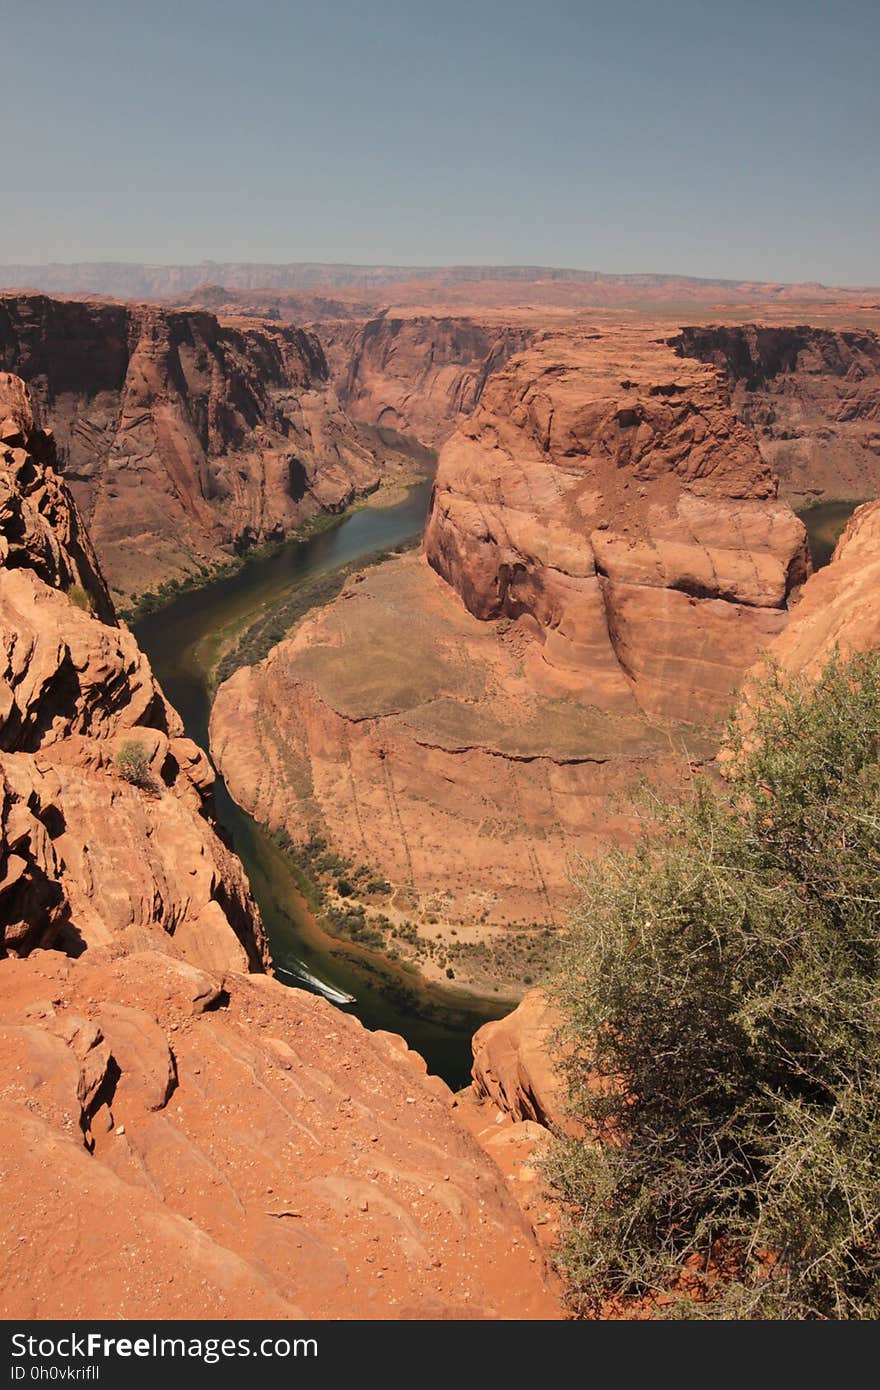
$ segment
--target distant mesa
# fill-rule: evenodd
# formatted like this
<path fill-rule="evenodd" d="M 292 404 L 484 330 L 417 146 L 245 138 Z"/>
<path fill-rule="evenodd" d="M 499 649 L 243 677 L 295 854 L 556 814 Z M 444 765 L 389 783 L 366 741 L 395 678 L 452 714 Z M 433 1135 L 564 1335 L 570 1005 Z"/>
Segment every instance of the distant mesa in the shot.
<path fill-rule="evenodd" d="M 823 299 L 830 295 L 856 298 L 877 290 L 855 289 L 833 290 L 816 282 L 796 285 L 654 273 L 615 274 L 571 268 L 519 265 L 415 266 L 341 264 L 306 262 L 276 263 L 203 261 L 195 264 L 168 265 L 120 262 L 90 262 L 0 265 L 0 287 L 38 289 L 52 293 L 89 293 L 131 298 L 170 297 L 195 290 L 199 286 L 223 286 L 237 290 L 311 290 L 321 287 L 368 289 L 418 282 L 430 286 L 480 285 L 486 282 L 512 282 L 518 285 L 565 285 L 586 288 L 593 297 L 584 302 L 610 302 L 638 297 L 648 300 L 685 298 L 734 299 L 755 302 L 778 298 Z"/>

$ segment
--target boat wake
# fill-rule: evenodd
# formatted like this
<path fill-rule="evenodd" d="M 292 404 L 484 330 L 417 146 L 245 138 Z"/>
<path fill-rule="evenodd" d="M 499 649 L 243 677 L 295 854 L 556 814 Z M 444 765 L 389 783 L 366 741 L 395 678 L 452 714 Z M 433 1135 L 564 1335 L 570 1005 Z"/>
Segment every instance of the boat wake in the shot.
<path fill-rule="evenodd" d="M 276 963 L 274 965 L 276 975 L 286 983 L 290 983 L 320 995 L 336 1005 L 347 1005 L 355 1002 L 355 996 L 326 983 L 298 963 L 293 967 Z"/>

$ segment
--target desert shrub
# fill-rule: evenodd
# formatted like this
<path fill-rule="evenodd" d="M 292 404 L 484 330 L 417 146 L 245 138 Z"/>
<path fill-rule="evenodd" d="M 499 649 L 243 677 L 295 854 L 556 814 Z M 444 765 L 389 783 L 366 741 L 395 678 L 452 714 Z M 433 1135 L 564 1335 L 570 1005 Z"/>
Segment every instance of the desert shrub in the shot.
<path fill-rule="evenodd" d="M 773 671 L 730 734 L 728 774 L 723 787 L 698 779 L 684 802 L 656 805 L 654 835 L 582 872 L 577 913 L 554 990 L 562 1012 L 571 1105 L 586 1138 L 558 1138 L 547 1171 L 563 1211 L 560 1263 L 574 1308 L 585 1314 L 634 1298 L 658 1317 L 870 1319 L 880 1312 L 880 997 L 878 993 L 878 926 L 880 922 L 880 657 L 833 660 L 814 684 Z"/>
<path fill-rule="evenodd" d="M 121 777 L 131 784 L 145 790 L 151 790 L 156 786 L 150 767 L 148 752 L 143 743 L 137 740 L 125 740 L 114 759 L 114 767 Z"/>
<path fill-rule="evenodd" d="M 366 881 L 365 890 L 369 895 L 388 895 L 392 890 L 392 886 L 389 881 L 383 878 L 375 877 L 371 877 Z"/>
<path fill-rule="evenodd" d="M 84 611 L 89 612 L 93 612 L 93 602 L 90 596 L 82 585 L 78 583 L 72 583 L 66 591 L 69 599 L 76 607 Z"/>

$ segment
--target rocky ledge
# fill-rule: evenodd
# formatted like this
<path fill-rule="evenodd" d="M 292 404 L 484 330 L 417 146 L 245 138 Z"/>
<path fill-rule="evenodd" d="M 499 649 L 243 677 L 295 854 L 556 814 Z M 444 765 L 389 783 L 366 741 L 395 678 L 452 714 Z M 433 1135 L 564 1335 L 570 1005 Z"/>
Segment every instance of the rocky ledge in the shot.
<path fill-rule="evenodd" d="M 263 976 L 207 973 L 157 951 L 118 957 L 98 949 L 75 961 L 51 951 L 0 964 L 0 1031 L 4 1060 L 0 1102 L 4 1131 L 5 1244 L 0 1252 L 0 1313 L 7 1318 L 503 1318 L 528 1319 L 560 1316 L 542 1254 L 500 1171 L 457 1120 L 451 1094 L 397 1038 L 367 1031 L 323 1001 Z"/>

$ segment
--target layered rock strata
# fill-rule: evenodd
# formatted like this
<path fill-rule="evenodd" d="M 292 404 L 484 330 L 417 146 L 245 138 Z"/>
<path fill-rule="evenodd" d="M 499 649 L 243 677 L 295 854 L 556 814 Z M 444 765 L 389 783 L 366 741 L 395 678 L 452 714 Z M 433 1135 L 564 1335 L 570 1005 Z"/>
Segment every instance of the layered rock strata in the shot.
<path fill-rule="evenodd" d="M 531 670 L 537 687 L 571 694 L 585 704 L 666 719 L 705 722 L 726 713 L 731 691 L 758 650 L 785 625 L 789 599 L 806 577 L 808 563 L 803 526 L 777 497 L 777 481 L 761 456 L 754 438 L 737 419 L 714 369 L 677 355 L 648 331 L 619 330 L 607 335 L 547 337 L 493 378 L 477 413 L 462 424 L 443 452 L 425 541 L 427 559 L 478 618 L 526 619 L 541 638 Z"/>
<path fill-rule="evenodd" d="M 880 335 L 868 330 L 836 330 L 822 327 L 749 324 L 741 326 L 712 326 L 685 329 L 671 341 L 681 354 L 714 364 L 726 379 L 737 415 L 755 433 L 763 457 L 780 478 L 781 493 L 798 506 L 822 500 L 866 500 L 880 495 Z"/>
<path fill-rule="evenodd" d="M 531 328 L 477 321 L 464 317 L 411 315 L 397 316 L 387 313 L 366 322 L 321 322 L 315 326 L 326 351 L 331 373 L 342 404 L 351 415 L 370 424 L 414 436 L 430 446 L 440 446 L 452 432 L 460 416 L 473 412 L 489 378 L 511 355 L 522 350 L 534 336 Z"/>
<path fill-rule="evenodd" d="M 41 295 L 0 295 L 0 365 L 27 380 L 42 417 L 55 431 L 59 466 L 76 497 L 113 590 L 122 602 L 155 589 L 162 582 L 197 575 L 253 544 L 281 538 L 318 512 L 342 510 L 358 495 L 375 490 L 385 475 L 405 467 L 405 460 L 365 436 L 339 407 L 317 337 L 289 325 L 218 319 L 203 310 L 165 310 L 155 306 L 53 300 Z"/>

